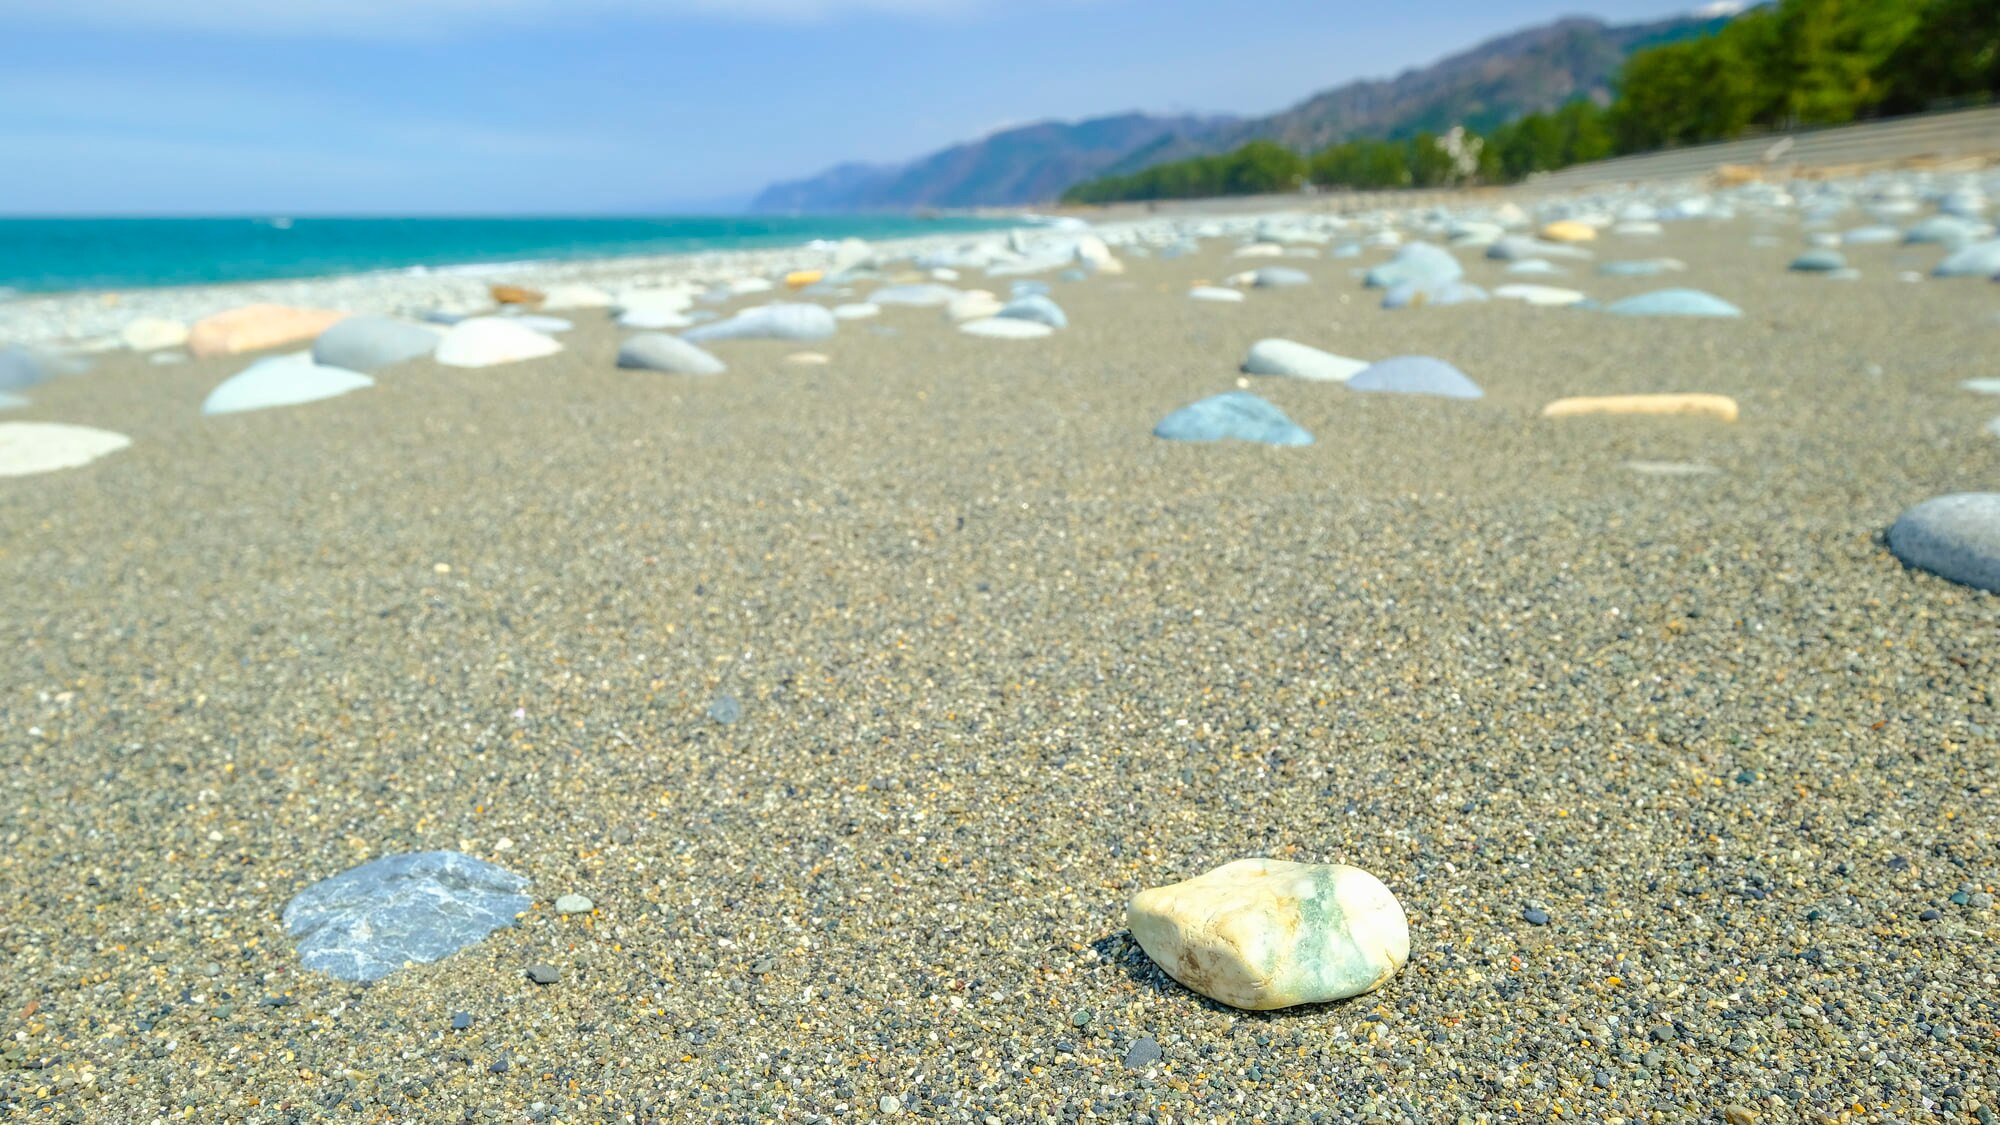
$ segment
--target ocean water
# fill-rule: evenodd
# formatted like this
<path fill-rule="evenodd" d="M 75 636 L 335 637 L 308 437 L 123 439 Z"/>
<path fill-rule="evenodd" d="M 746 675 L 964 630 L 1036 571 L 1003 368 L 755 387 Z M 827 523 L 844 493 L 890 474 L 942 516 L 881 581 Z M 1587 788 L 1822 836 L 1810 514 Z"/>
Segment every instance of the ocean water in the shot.
<path fill-rule="evenodd" d="M 880 239 L 996 229 L 1015 224 L 959 217 L 927 219 L 898 216 L 782 217 L 747 216 L 608 218 L 111 218 L 74 219 L 0 218 L 0 289 L 26 293 L 189 285 L 510 262 L 602 258 L 803 245 L 813 239 Z"/>

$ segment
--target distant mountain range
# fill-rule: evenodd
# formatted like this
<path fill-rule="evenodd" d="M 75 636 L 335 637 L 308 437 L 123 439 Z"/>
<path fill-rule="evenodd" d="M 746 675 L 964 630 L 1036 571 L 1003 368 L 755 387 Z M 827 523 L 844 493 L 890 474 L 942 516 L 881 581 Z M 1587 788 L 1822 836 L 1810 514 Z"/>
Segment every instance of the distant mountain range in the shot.
<path fill-rule="evenodd" d="M 1228 151 L 1252 139 L 1271 139 L 1307 151 L 1359 136 L 1396 137 L 1458 125 L 1481 130 L 1582 97 L 1605 99 L 1625 58 L 1638 49 L 1711 33 L 1734 16 L 1720 12 L 1634 25 L 1612 25 L 1578 16 L 1502 36 L 1392 79 L 1357 81 L 1324 91 L 1269 117 L 1248 118 L 1127 114 L 1072 123 L 1049 121 L 1006 130 L 899 165 L 842 164 L 813 177 L 771 185 L 754 198 L 753 212 L 806 213 L 1020 205 L 1048 202 L 1077 182 L 1100 175 L 1130 172 L 1159 162 Z"/>

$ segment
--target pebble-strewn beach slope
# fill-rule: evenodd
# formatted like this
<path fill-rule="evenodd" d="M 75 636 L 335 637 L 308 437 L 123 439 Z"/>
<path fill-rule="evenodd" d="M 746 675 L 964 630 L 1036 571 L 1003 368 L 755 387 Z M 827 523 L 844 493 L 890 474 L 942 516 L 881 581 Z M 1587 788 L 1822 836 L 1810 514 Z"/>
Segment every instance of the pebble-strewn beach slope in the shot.
<path fill-rule="evenodd" d="M 575 313 L 558 355 L 477 370 L 412 359 L 330 400 L 204 418 L 199 406 L 248 356 L 155 365 L 127 352 L 32 387 L 5 419 L 98 426 L 132 442 L 82 467 L 0 481 L 0 948 L 1 1108 L 20 1121 L 476 1122 L 937 1121 L 1990 1121 L 2000 1110 L 2000 715 L 2000 598 L 1900 564 L 1884 532 L 1912 504 L 2000 485 L 1999 403 L 1959 384 L 1999 374 L 2000 284 L 1927 276 L 1947 250 L 1878 239 L 1841 247 L 1854 281 L 1786 269 L 1810 245 L 1802 208 L 1751 201 L 1650 234 L 1605 231 L 1549 283 L 1605 303 L 1670 285 L 1702 289 L 1742 309 L 1740 319 L 1638 317 L 1504 300 L 1386 310 L 1356 272 L 1385 262 L 1378 230 L 1445 239 L 1425 216 L 1386 216 L 1282 260 L 1311 278 L 1212 304 L 1186 294 L 1263 263 L 1234 256 L 1256 219 L 1171 259 L 1112 240 L 1124 271 L 1049 283 L 1069 326 L 1037 340 L 962 334 L 936 308 L 889 307 L 812 344 L 714 340 L 727 372 L 702 378 L 615 367 L 622 336 L 601 311 Z M 1356 864 L 1380 877 L 1409 913 L 1410 962 L 1377 993 L 1256 1015 L 1205 1001 L 1162 976 L 1124 929 L 1130 896 L 1245 856 Z M 443 848 L 468 853 L 532 880 L 519 926 L 363 987 L 303 969 L 279 912 L 301 888 L 378 856 Z M 1331 382 L 1238 374 L 1252 343 L 1272 336 L 1367 361 L 1413 353 L 1445 359 L 1485 391 L 1476 401 L 1362 392 Z M 1185 444 L 1151 436 L 1164 416 L 1242 381 L 1313 437 L 1313 445 Z M 1553 399 L 1650 391 L 1730 395 L 1741 416 L 1538 416 Z M 1452 249 L 1472 286 L 1518 282 L 1473 241 Z M 1687 266 L 1665 278 L 1598 275 L 1602 262 L 1672 256 Z M 1007 291 L 970 268 L 955 285 Z"/>

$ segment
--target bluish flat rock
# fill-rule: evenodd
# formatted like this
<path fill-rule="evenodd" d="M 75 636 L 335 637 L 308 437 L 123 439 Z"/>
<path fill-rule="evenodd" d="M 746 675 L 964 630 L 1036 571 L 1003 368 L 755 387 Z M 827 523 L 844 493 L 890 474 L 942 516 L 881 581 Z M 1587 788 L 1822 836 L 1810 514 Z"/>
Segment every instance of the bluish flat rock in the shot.
<path fill-rule="evenodd" d="M 409 963 L 429 964 L 483 939 L 492 932 L 515 925 L 515 916 L 531 907 L 527 878 L 470 856 L 448 850 L 385 856 L 312 884 L 297 894 L 284 908 L 282 919 L 288 933 L 297 940 L 302 967 L 349 981 L 375 981 Z"/>
<path fill-rule="evenodd" d="M 1878 245 L 1893 244 L 1903 239 L 1903 233 L 1893 226 L 1875 225 L 1851 229 L 1843 233 L 1840 240 L 1847 245 Z"/>
<path fill-rule="evenodd" d="M 1002 318 L 1023 320 L 1043 324 L 1051 328 L 1061 329 L 1068 326 L 1066 314 L 1055 302 L 1045 295 L 1036 294 L 1016 298 L 1002 307 L 994 316 Z"/>
<path fill-rule="evenodd" d="M 1251 282 L 1254 287 L 1264 288 L 1298 287 L 1311 284 L 1313 279 L 1309 274 L 1294 268 L 1273 266 L 1261 268 L 1253 272 Z"/>
<path fill-rule="evenodd" d="M 1889 549 L 1904 563 L 1961 584 L 2000 594 L 2000 492 L 1950 494 L 1921 503 L 1903 512 L 1887 534 Z"/>
<path fill-rule="evenodd" d="M 1903 232 L 1903 242 L 1911 244 L 1934 244 L 1957 247 L 1977 240 L 1986 228 L 1978 222 L 1961 217 L 1949 215 L 1935 215 L 1915 223 Z"/>
<path fill-rule="evenodd" d="M 1706 317 L 1741 317 L 1741 310 L 1726 301 L 1702 291 L 1683 288 L 1670 288 L 1637 295 L 1620 300 L 1606 307 L 1606 311 L 1617 315 L 1638 316 Z"/>
<path fill-rule="evenodd" d="M 1599 264 L 1597 272 L 1601 275 L 1619 277 L 1636 277 L 1657 276 L 1674 268 L 1666 259 L 1640 259 L 1610 261 Z"/>
<path fill-rule="evenodd" d="M 1313 437 L 1270 402 L 1248 392 L 1234 391 L 1204 399 L 1171 413 L 1154 428 L 1154 435 L 1163 439 L 1188 442 L 1209 442 L 1236 440 L 1275 445 L 1300 446 L 1312 444 Z"/>
<path fill-rule="evenodd" d="M 1052 291 L 1050 286 L 1045 282 L 1037 280 L 1016 280 L 1010 284 L 1010 299 L 1015 300 L 1036 296 L 1048 296 Z"/>
<path fill-rule="evenodd" d="M 726 370 L 726 365 L 715 356 L 695 345 L 663 333 L 639 333 L 621 342 L 616 362 L 619 368 L 657 371 L 675 374 L 698 376 L 720 375 Z"/>
<path fill-rule="evenodd" d="M 1358 391 L 1429 395 L 1457 399 L 1479 399 L 1484 397 L 1483 389 L 1448 362 L 1425 356 L 1396 356 L 1370 365 L 1348 379 L 1346 386 Z"/>
<path fill-rule="evenodd" d="M 1365 279 L 1366 287 L 1389 288 L 1403 284 L 1435 285 L 1464 277 L 1463 267 L 1456 258 L 1443 248 L 1424 242 L 1413 242 L 1402 247 L 1391 260 L 1368 270 Z"/>
<path fill-rule="evenodd" d="M 1438 307 L 1489 301 L 1489 294 L 1482 288 L 1459 279 L 1433 283 L 1404 282 L 1388 288 L 1380 307 L 1391 310 L 1430 306 Z"/>
<path fill-rule="evenodd" d="M 838 322 L 829 309 L 814 304 L 772 304 L 746 310 L 724 320 L 702 325 L 683 333 L 682 339 L 696 343 L 727 339 L 771 339 L 806 342 L 831 338 L 837 333 Z"/>
<path fill-rule="evenodd" d="M 335 397 L 374 385 L 374 379 L 356 372 L 317 364 L 307 354 L 266 357 L 214 388 L 204 401 L 201 410 L 204 415 L 218 415 L 309 403 Z"/>
<path fill-rule="evenodd" d="M 948 304 L 959 294 L 959 290 L 942 284 L 923 283 L 919 284 L 895 285 L 880 288 L 869 294 L 868 300 L 880 306 L 914 307 L 942 307 Z"/>
<path fill-rule="evenodd" d="M 368 372 L 433 354 L 442 334 L 428 326 L 384 316 L 358 315 L 341 320 L 322 333 L 313 343 L 312 360 L 320 365 L 360 372 Z"/>
<path fill-rule="evenodd" d="M 1984 241 L 1971 243 L 1951 252 L 1933 271 L 1934 277 L 1975 277 L 1992 278 L 2000 275 L 2000 239 L 1991 239 Z"/>
<path fill-rule="evenodd" d="M 88 368 L 88 362 L 75 356 L 37 350 L 17 345 L 0 347 L 0 391 L 17 391 L 26 389 L 54 377 L 79 373 Z"/>
<path fill-rule="evenodd" d="M 1787 268 L 1794 272 L 1829 273 L 1847 268 L 1844 256 L 1837 251 L 1829 248 L 1816 248 L 1807 251 L 1794 258 Z"/>
<path fill-rule="evenodd" d="M 1510 262 L 1505 271 L 1508 275 L 1534 276 L 1560 275 L 1565 272 L 1546 259 L 1536 258 L 1529 258 Z"/>

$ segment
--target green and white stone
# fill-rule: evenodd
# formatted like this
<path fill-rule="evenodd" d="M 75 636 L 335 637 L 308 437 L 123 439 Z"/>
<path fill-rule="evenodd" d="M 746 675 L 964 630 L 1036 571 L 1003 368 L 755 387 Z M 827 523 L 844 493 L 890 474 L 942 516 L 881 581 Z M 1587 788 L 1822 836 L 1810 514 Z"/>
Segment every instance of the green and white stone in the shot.
<path fill-rule="evenodd" d="M 1254 857 L 1236 861 L 1180 883 L 1141 892 L 1128 905 L 1128 924 L 1136 941 L 1161 968 L 1186 987 L 1225 1004 L 1248 1010 L 1269 1010 L 1360 995 L 1380 987 L 1408 961 L 1408 922 L 1396 897 L 1380 880 L 1359 868 L 1337 864 L 1303 864 Z"/>

